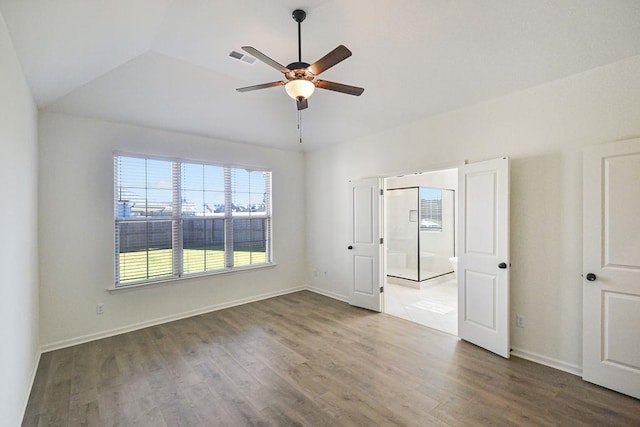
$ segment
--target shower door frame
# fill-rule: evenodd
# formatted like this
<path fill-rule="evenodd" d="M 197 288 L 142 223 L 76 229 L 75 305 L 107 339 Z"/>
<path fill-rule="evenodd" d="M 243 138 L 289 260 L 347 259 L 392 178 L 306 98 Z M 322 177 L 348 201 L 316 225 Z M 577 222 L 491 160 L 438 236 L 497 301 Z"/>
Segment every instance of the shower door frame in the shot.
<path fill-rule="evenodd" d="M 387 196 L 384 201 L 385 215 L 384 213 L 385 223 L 383 226 L 385 237 L 385 253 L 388 254 L 386 245 L 389 245 L 393 238 L 389 236 L 388 223 L 392 216 L 387 212 L 389 204 L 388 194 L 392 191 L 405 190 L 417 190 L 417 205 L 416 246 L 417 256 L 416 266 L 417 274 L 416 279 L 405 277 L 385 271 L 384 277 L 390 277 L 414 282 L 418 284 L 450 274 L 454 272 L 453 270 L 441 273 L 435 275 L 424 279 L 422 278 L 421 239 L 421 225 L 422 211 L 420 190 L 424 188 L 433 190 L 448 191 L 452 193 L 453 200 L 451 201 L 452 205 L 453 224 L 452 226 L 453 252 L 452 257 L 456 257 L 456 232 L 457 214 L 456 210 L 457 206 L 456 199 L 457 194 L 456 189 L 432 186 L 418 186 L 396 187 L 388 189 L 385 187 L 384 192 Z M 387 255 L 385 265 L 388 268 L 389 257 Z M 432 171 L 427 171 L 422 173 L 436 172 L 440 172 L 437 170 Z M 444 171 L 458 168 L 449 168 L 441 170 Z M 440 231 L 442 232 L 442 223 Z"/>

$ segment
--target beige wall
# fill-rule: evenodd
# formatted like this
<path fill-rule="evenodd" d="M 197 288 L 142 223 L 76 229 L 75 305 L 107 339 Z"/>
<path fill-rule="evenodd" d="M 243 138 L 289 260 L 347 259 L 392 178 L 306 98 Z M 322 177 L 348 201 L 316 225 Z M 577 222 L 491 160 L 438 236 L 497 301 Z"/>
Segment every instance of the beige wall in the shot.
<path fill-rule="evenodd" d="M 2 162 L 0 169 L 0 233 L 2 237 L 0 245 L 0 269 L 1 273 L 0 288 L 0 426 L 20 425 L 39 355 L 38 342 L 37 197 L 37 111 L 24 77 L 2 15 L 0 15 L 0 158 Z"/>
<path fill-rule="evenodd" d="M 512 347 L 526 357 L 576 373 L 581 370 L 582 317 L 582 151 L 585 146 L 640 136 L 640 57 L 633 57 L 626 60 L 490 101 L 420 121 L 365 138 L 307 154 L 307 267 L 311 286 L 329 295 L 346 299 L 349 280 L 349 259 L 345 249 L 348 244 L 348 202 L 347 181 L 351 179 L 433 169 L 438 166 L 450 166 L 465 160 L 476 161 L 506 156 L 511 157 L 511 259 L 512 319 L 516 313 L 526 316 L 526 328 L 516 328 L 512 320 Z"/>
<path fill-rule="evenodd" d="M 63 346 L 253 299 L 286 292 L 304 286 L 304 154 L 271 149 L 52 113 L 42 113 L 39 121 L 40 139 L 40 211 L 41 327 L 41 340 L 45 349 Z M 106 291 L 114 282 L 113 203 L 113 151 L 118 151 L 266 168 L 273 171 L 273 207 L 274 267 L 188 279 L 112 293 Z M 97 303 L 104 303 L 105 311 L 101 316 L 96 314 Z"/>

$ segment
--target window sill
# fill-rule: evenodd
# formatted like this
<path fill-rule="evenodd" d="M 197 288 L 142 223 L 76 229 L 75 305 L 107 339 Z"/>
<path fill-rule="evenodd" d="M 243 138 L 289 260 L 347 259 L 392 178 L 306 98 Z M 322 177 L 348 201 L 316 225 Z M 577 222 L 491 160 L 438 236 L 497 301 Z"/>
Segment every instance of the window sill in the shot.
<path fill-rule="evenodd" d="M 105 289 L 110 293 L 118 293 L 126 291 L 137 290 L 144 288 L 164 286 L 170 285 L 187 280 L 219 275 L 228 274 L 238 272 L 271 268 L 278 266 L 274 262 L 265 264 L 237 267 L 230 269 L 221 270 L 206 272 L 188 274 L 181 277 L 173 277 L 160 279 L 151 281 L 141 282 L 118 286 L 112 285 Z"/>

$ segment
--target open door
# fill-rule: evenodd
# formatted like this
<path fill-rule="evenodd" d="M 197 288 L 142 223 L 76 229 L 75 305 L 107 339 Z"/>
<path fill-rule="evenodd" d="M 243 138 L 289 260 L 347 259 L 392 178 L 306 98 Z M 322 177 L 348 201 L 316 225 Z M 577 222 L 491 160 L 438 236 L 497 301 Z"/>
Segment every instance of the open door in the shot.
<path fill-rule="evenodd" d="M 381 186 L 382 180 L 377 178 L 350 181 L 350 198 L 349 202 L 350 228 L 350 242 L 347 248 L 351 259 L 352 272 L 349 293 L 349 304 L 378 312 L 382 310 L 381 300 L 381 288 L 383 284 L 382 278 L 383 274 L 380 263 L 382 256 L 381 225 Z"/>
<path fill-rule="evenodd" d="M 584 152 L 583 171 L 583 379 L 640 399 L 640 340 L 638 334 L 640 327 L 640 199 L 637 192 L 640 187 L 640 138 L 592 147 Z"/>
<path fill-rule="evenodd" d="M 459 170 L 458 202 L 459 206 L 458 243 L 458 334 L 460 338 L 475 344 L 506 358 L 510 358 L 509 293 L 509 158 L 503 158 L 461 166 Z"/>

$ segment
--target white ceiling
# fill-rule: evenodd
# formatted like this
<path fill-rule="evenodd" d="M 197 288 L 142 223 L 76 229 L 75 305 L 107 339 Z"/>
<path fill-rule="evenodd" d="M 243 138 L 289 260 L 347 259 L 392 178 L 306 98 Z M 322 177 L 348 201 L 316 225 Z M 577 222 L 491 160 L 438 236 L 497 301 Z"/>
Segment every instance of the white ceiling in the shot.
<path fill-rule="evenodd" d="M 640 0 L 629 0 L 269 0 L 0 0 L 0 7 L 36 102 L 43 109 L 292 150 L 313 150 L 520 90 L 640 54 Z M 260 62 L 250 65 L 227 57 L 230 50 L 249 44 L 284 65 L 297 60 L 297 25 L 290 15 L 295 8 L 305 9 L 308 17 L 302 25 L 302 60 L 311 63 L 342 43 L 353 52 L 353 56 L 322 74 L 321 78 L 366 88 L 361 98 L 320 89 L 309 99 L 309 109 L 302 112 L 303 144 L 299 144 L 295 104 L 281 86 L 242 94 L 234 88 L 283 79 L 280 73 Z"/>

